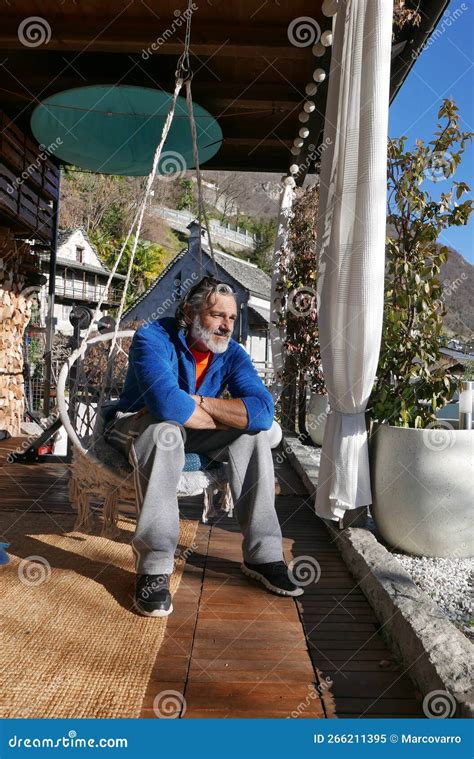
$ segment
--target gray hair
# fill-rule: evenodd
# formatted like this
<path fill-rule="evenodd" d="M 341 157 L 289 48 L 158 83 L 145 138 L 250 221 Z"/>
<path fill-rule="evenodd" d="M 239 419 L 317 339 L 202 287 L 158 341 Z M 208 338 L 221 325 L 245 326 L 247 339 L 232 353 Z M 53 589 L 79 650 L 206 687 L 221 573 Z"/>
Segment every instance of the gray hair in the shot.
<path fill-rule="evenodd" d="M 206 276 L 186 293 L 185 297 L 181 300 L 177 307 L 175 315 L 180 329 L 186 329 L 190 326 L 185 315 L 185 306 L 191 307 L 193 313 L 197 313 L 203 305 L 207 305 L 211 297 L 217 294 L 237 296 L 231 286 L 218 280 L 211 276 Z"/>

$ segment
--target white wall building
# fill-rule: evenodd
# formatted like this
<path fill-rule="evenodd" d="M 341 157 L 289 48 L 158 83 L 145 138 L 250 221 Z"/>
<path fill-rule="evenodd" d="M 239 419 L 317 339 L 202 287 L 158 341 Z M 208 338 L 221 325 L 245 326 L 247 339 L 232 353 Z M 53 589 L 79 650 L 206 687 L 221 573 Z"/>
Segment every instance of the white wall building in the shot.
<path fill-rule="evenodd" d="M 73 305 L 78 304 L 88 305 L 94 309 L 105 291 L 110 271 L 100 260 L 95 249 L 84 230 L 78 229 L 61 231 L 58 236 L 58 245 L 55 284 L 55 301 L 54 310 L 55 332 L 67 335 L 73 334 L 73 328 L 68 319 Z M 124 275 L 115 274 L 102 308 L 104 315 L 109 307 L 119 304 L 120 298 L 120 290 L 118 286 L 125 279 Z M 44 324 L 48 306 L 48 284 L 42 288 L 40 295 L 40 310 L 42 322 Z M 43 260 L 43 272 L 48 273 L 47 262 Z"/>

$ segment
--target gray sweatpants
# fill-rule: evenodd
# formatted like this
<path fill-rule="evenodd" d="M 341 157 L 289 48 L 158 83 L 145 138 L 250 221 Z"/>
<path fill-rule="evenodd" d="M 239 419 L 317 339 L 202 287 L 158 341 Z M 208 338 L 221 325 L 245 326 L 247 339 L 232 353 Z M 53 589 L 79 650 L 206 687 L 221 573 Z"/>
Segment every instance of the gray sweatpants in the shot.
<path fill-rule="evenodd" d="M 266 432 L 248 433 L 238 429 L 220 430 L 198 430 L 186 428 L 174 422 L 159 422 L 147 412 L 118 412 L 112 425 L 107 430 L 107 440 L 125 455 L 134 468 L 138 515 L 136 529 L 132 542 L 136 572 L 140 574 L 172 573 L 175 553 L 179 536 L 179 517 L 177 487 L 184 464 L 185 452 L 204 453 L 213 459 L 222 460 L 227 459 L 228 478 L 234 504 L 234 511 L 243 535 L 242 549 L 244 560 L 254 563 L 261 563 L 282 560 L 282 534 L 275 508 L 274 470 L 269 438 Z"/>

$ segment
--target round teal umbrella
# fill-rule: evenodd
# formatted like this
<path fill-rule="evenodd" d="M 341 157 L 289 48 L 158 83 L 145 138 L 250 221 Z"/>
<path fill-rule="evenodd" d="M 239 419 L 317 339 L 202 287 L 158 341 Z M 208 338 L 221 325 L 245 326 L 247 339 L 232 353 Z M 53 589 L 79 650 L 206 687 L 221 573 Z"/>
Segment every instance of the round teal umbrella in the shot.
<path fill-rule="evenodd" d="M 115 86 L 102 85 L 77 88 L 54 94 L 43 101 L 35 108 L 31 118 L 31 127 L 36 140 L 65 162 L 99 173 L 138 176 L 148 175 L 151 171 L 154 154 L 172 101 L 172 95 L 155 89 L 124 85 Z M 193 168 L 192 142 L 186 100 L 178 96 L 173 122 L 159 162 L 158 174 L 171 175 Z M 197 141 L 200 165 L 204 163 L 217 153 L 222 142 L 222 131 L 218 123 L 204 108 L 194 103 L 193 107 L 197 130 Z"/>

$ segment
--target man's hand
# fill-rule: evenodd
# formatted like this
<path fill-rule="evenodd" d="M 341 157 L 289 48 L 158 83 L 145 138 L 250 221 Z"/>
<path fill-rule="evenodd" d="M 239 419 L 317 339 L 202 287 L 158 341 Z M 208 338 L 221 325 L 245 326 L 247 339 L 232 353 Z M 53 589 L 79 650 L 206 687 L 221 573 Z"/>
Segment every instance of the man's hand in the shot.
<path fill-rule="evenodd" d="M 191 395 L 198 405 L 198 408 L 207 412 L 215 422 L 225 425 L 225 428 L 245 429 L 248 424 L 248 417 L 246 407 L 244 403 L 240 398 L 234 399 L 223 399 L 208 397 L 204 397 L 203 405 L 199 406 L 201 395 Z"/>
<path fill-rule="evenodd" d="M 216 420 L 203 408 L 199 404 L 199 396 L 195 396 L 191 396 L 196 403 L 195 409 L 193 413 L 183 425 L 185 428 L 196 429 L 229 429 L 229 426 Z"/>

